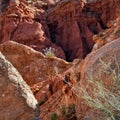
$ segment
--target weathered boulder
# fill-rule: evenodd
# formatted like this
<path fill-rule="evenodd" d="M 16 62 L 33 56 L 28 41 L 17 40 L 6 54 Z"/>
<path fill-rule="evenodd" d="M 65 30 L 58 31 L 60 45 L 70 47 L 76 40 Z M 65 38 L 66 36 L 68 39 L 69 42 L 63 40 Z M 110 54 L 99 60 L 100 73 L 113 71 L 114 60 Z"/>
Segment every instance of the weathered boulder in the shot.
<path fill-rule="evenodd" d="M 39 112 L 37 110 L 37 104 L 38 104 L 31 91 L 29 87 L 26 83 L 22 78 L 20 74 L 19 73 L 10 62 L 6 60 L 4 56 L 0 53 L 0 97 L 0 119 L 3 120 L 17 120 L 15 119 L 24 120 L 33 120 L 37 119 L 39 120 L 37 116 L 39 115 Z"/>
<path fill-rule="evenodd" d="M 36 51 L 29 47 L 12 41 L 8 41 L 3 44 L 0 45 L 0 50 L 5 56 L 18 70 L 21 74 L 26 82 L 30 85 L 33 92 L 35 96 L 39 103 L 41 112 L 40 117 L 44 119 L 50 119 L 53 113 L 60 115 L 62 114 L 61 111 L 61 106 L 69 106 L 70 104 L 74 104 L 75 97 L 72 92 L 70 87 L 66 84 L 65 80 L 69 82 L 70 82 L 69 77 L 69 75 L 65 77 L 65 75 L 68 73 L 63 73 L 70 69 L 73 65 L 70 63 L 68 63 L 61 59 L 57 58 L 54 57 L 54 58 L 45 57 L 42 53 Z M 57 105 L 57 110 L 56 108 Z"/>
<path fill-rule="evenodd" d="M 87 81 L 86 80 L 86 78 L 92 76 L 93 79 L 101 79 L 101 80 L 103 79 L 106 84 L 110 83 L 111 79 L 112 79 L 109 73 L 109 76 L 106 76 L 106 74 L 104 74 L 100 71 L 104 71 L 103 72 L 108 69 L 107 67 L 107 65 L 105 69 L 105 65 L 107 64 L 114 70 L 115 68 L 118 69 L 116 65 L 118 64 L 115 62 L 119 62 L 120 56 L 120 52 L 119 54 L 120 46 L 119 48 L 120 42 L 120 38 L 117 39 L 105 45 L 101 48 L 97 50 L 90 53 L 85 59 L 83 65 L 81 69 L 82 69 L 81 74 L 81 82 Z"/>
<path fill-rule="evenodd" d="M 21 74 L 24 79 L 28 84 L 28 85 L 32 85 L 40 82 L 41 81 L 45 80 L 55 74 L 56 74 L 56 67 L 59 73 L 63 73 L 67 69 L 72 66 L 71 65 L 71 64 L 66 62 L 63 60 L 55 57 L 53 58 L 47 57 L 42 54 L 43 53 L 38 52 L 31 48 L 25 45 L 17 43 L 12 41 L 8 41 L 0 45 L 0 50 L 5 56 L 17 69 Z"/>
<path fill-rule="evenodd" d="M 119 85 L 118 85 L 120 81 L 119 82 L 120 68 L 119 70 L 120 64 L 120 46 L 119 48 L 120 42 L 120 38 L 119 38 L 105 45 L 99 49 L 90 53 L 84 60 L 82 64 L 80 74 L 81 74 L 80 83 L 77 83 L 77 85 L 75 87 L 77 91 L 78 96 L 79 96 L 76 108 L 78 119 L 82 119 L 82 117 L 85 116 L 86 112 L 91 108 L 87 107 L 84 103 L 86 101 L 81 98 L 85 95 L 95 96 L 100 95 L 98 98 L 99 99 L 102 93 L 103 94 L 102 99 L 104 102 L 102 103 L 104 107 L 102 107 L 103 110 L 105 106 L 106 109 L 108 109 L 105 104 L 112 100 L 113 103 L 111 104 L 114 104 L 113 98 L 109 96 L 110 95 L 114 96 L 117 102 L 115 103 L 119 104 L 119 103 L 116 98 L 120 95 L 119 91 L 120 91 Z M 92 119 L 94 114 L 98 114 L 95 111 L 97 110 L 92 110 L 95 112 L 92 112 L 92 117 L 90 116 L 90 120 Z M 83 109 L 84 114 L 83 114 L 82 113 L 80 108 L 85 108 Z M 110 105 L 109 109 L 112 109 L 112 111 L 114 111 L 113 109 Z M 100 91 L 95 93 L 95 92 L 93 91 L 97 90 Z M 90 111 L 87 113 L 90 115 Z M 84 116 L 81 116 L 80 117 L 81 113 Z M 87 114 L 87 118 L 89 119 L 89 117 Z M 97 120 L 97 118 L 94 118 L 94 120 Z M 89 98 L 89 96 L 85 96 L 88 98 Z M 106 97 L 107 99 L 109 101 L 106 101 Z M 95 99 L 94 97 L 91 99 Z M 116 107 L 117 108 L 115 104 L 114 107 Z M 101 104 L 100 102 L 98 105 L 98 107 L 100 103 Z M 119 116 L 118 119 L 120 116 L 120 115 L 117 116 Z M 108 97 L 105 96 L 107 96 L 108 94 Z M 85 109 L 86 107 L 86 110 L 84 110 Z M 87 91 L 87 95 L 86 93 Z M 101 92 L 101 94 L 99 93 Z M 106 119 L 105 117 L 104 119 Z M 105 92 L 102 92 L 103 91 Z M 98 113 L 99 115 L 99 112 Z"/>
<path fill-rule="evenodd" d="M 107 118 L 107 119 L 112 120 L 111 118 L 107 116 L 104 112 L 99 111 L 101 110 L 92 109 L 94 110 L 91 109 L 87 111 L 83 119 L 81 120 L 103 120 Z"/>

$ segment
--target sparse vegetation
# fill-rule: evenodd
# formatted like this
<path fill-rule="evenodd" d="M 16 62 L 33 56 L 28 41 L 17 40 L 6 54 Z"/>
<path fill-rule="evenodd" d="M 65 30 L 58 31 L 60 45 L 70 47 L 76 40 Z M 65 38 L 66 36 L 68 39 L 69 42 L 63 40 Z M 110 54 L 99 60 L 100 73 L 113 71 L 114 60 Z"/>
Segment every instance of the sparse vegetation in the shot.
<path fill-rule="evenodd" d="M 106 63 L 104 62 L 100 59 L 100 61 L 103 66 L 104 69 L 105 67 L 105 71 L 102 71 L 106 74 L 112 75 L 112 87 L 111 85 L 110 89 L 106 88 L 107 87 L 103 84 L 102 80 L 100 81 L 96 81 L 90 78 L 89 78 L 88 82 L 89 84 L 87 88 L 89 88 L 89 91 L 85 90 L 82 90 L 83 94 L 83 98 L 86 102 L 87 105 L 93 108 L 98 109 L 106 113 L 107 113 L 108 116 L 111 117 L 112 120 L 116 120 L 120 119 L 120 85 L 119 87 L 120 83 L 120 72 L 119 74 L 120 66 L 120 61 L 116 61 L 115 59 L 114 64 L 116 65 L 112 65 L 113 62 Z M 91 91 L 90 89 L 91 87 Z"/>
<path fill-rule="evenodd" d="M 50 57 L 55 57 L 56 55 L 57 50 L 54 48 L 51 47 L 43 49 L 43 52 L 45 56 Z"/>
<path fill-rule="evenodd" d="M 61 115 L 64 117 L 66 117 L 66 108 L 64 104 L 61 108 Z"/>
<path fill-rule="evenodd" d="M 108 60 L 110 61 L 105 63 L 103 60 L 99 59 L 99 63 L 102 67 L 104 69 L 100 70 L 100 77 L 103 73 L 106 77 L 107 80 L 107 76 L 110 76 L 110 80 L 107 81 L 110 82 L 111 80 L 111 84 L 109 87 L 109 83 L 106 87 L 104 83 L 105 82 L 104 78 L 103 80 L 98 79 L 97 81 L 95 80 L 91 77 L 92 75 L 88 77 L 88 85 L 86 89 L 84 88 L 78 88 L 76 89 L 71 83 L 67 81 L 58 74 L 58 76 L 62 78 L 64 82 L 70 86 L 75 94 L 76 94 L 76 96 L 81 98 L 81 92 L 83 96 L 82 97 L 85 101 L 86 104 L 92 108 L 97 109 L 98 109 L 106 114 L 107 114 L 108 118 L 111 118 L 113 120 L 119 120 L 120 118 L 120 60 L 117 60 L 115 57 L 113 61 L 113 59 Z M 65 115 L 65 117 L 67 113 L 65 108 L 63 106 L 62 111 L 63 115 Z M 80 96 L 79 94 L 80 92 Z M 107 118 L 105 119 L 107 120 Z"/>

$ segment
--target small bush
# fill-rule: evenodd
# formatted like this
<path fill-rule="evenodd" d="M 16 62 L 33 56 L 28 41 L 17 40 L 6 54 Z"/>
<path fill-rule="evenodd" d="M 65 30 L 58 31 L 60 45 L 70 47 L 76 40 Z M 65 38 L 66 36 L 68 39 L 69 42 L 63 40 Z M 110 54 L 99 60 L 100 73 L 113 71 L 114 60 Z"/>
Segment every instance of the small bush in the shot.
<path fill-rule="evenodd" d="M 51 47 L 43 49 L 43 52 L 45 56 L 50 57 L 55 57 L 56 55 L 56 51 L 58 51 L 54 48 Z"/>

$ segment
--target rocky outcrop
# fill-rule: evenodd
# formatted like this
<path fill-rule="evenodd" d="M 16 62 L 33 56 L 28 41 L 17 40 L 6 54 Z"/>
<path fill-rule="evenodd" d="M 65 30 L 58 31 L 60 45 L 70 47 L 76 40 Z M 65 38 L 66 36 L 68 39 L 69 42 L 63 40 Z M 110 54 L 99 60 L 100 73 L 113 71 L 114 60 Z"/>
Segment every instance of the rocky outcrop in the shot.
<path fill-rule="evenodd" d="M 32 94 L 28 86 L 24 82 L 21 77 L 17 76 L 16 70 L 11 69 L 11 64 L 5 62 L 5 67 L 1 66 L 2 82 L 1 96 L 0 103 L 2 100 L 4 104 L 0 104 L 0 108 L 6 107 L 5 114 L 3 109 L 0 109 L 2 112 L 2 119 L 8 119 L 7 116 L 11 120 L 18 119 L 23 120 L 31 119 L 29 120 L 42 118 L 44 120 L 50 120 L 54 119 L 65 120 L 95 120 L 106 119 L 106 114 L 98 110 L 91 108 L 85 104 L 85 100 L 83 99 L 84 93 L 89 92 L 92 96 L 96 86 L 92 86 L 88 80 L 92 78 L 94 85 L 101 79 L 104 86 L 112 93 L 119 95 L 119 91 L 112 81 L 112 75 L 117 75 L 115 72 L 119 73 L 119 64 L 116 64 L 116 60 L 118 62 L 120 57 L 119 52 L 119 48 L 120 40 L 115 38 L 119 38 L 119 24 L 120 20 L 119 17 L 114 21 L 112 21 L 107 24 L 108 21 L 116 18 L 116 14 L 110 14 L 116 12 L 119 8 L 120 3 L 119 0 L 114 1 L 110 0 L 106 1 L 102 0 L 99 1 L 95 0 L 84 1 L 80 0 L 63 0 L 57 3 L 54 1 L 47 0 L 43 2 L 34 0 L 34 2 L 26 2 L 23 0 L 11 0 L 7 9 L 2 12 L 0 19 L 0 50 L 7 60 L 9 60 L 19 72 L 30 87 L 34 95 L 38 102 L 39 108 L 41 112 L 38 117 L 35 110 L 37 103 Z M 55 52 L 55 57 L 44 56 L 42 53 L 47 48 L 54 48 Z M 96 51 L 92 51 L 83 61 L 82 59 L 92 50 L 93 42 L 97 42 L 94 47 L 104 46 Z M 74 61 L 70 63 L 56 57 L 64 58 L 63 59 L 67 58 L 67 61 Z M 95 33 L 99 35 L 94 36 L 94 41 L 92 41 L 92 37 Z M 15 106 L 13 101 L 20 103 Z M 11 114 L 15 113 L 16 116 L 10 116 L 9 113 Z M 15 108 L 15 112 L 8 110 Z M 5 61 L 3 56 L 0 61 Z M 118 106 L 117 100 L 114 107 Z M 102 29 L 104 31 L 98 34 Z M 14 95 L 16 99 L 12 99 Z M 3 82 L 4 79 L 8 82 Z M 106 68 L 107 64 L 110 66 Z M 8 102 L 12 100 L 11 104 Z M 105 44 L 111 41 L 111 43 Z M 110 74 L 112 70 L 113 74 Z M 118 77 L 114 77 L 115 80 Z M 18 107 L 20 111 L 17 111 Z M 115 116 L 119 117 L 119 114 Z M 19 81 L 16 80 L 18 77 Z M 13 70 L 14 74 L 11 71 Z M 7 3 L 5 7 L 6 9 Z M 18 102 L 19 98 L 20 102 Z"/>
<path fill-rule="evenodd" d="M 95 43 L 93 47 L 93 51 L 100 48 L 101 47 L 108 43 L 113 41 L 114 40 L 115 40 L 120 37 L 120 31 L 119 33 L 120 29 L 120 19 L 119 15 L 120 11 L 117 13 L 118 15 L 117 19 L 116 19 L 112 21 L 108 22 L 107 27 L 108 25 L 108 29 L 105 30 L 94 36 L 93 35 L 93 40 Z"/>
<path fill-rule="evenodd" d="M 119 0 L 113 1 L 114 0 L 110 0 L 104 1 L 105 0 L 95 1 L 87 1 L 87 2 L 80 0 L 63 0 L 56 5 L 56 6 L 50 9 L 48 9 L 47 19 L 49 28 L 51 34 L 51 38 L 53 42 L 62 47 L 62 48 L 65 52 L 68 61 L 74 60 L 72 59 L 77 58 L 83 58 L 92 50 L 93 44 L 92 37 L 93 35 L 98 33 L 102 30 L 107 28 L 107 26 L 106 25 L 109 20 L 112 20 L 116 18 L 116 14 L 111 14 L 113 13 L 117 13 L 118 7 L 119 9 L 120 2 Z"/>
<path fill-rule="evenodd" d="M 6 57 L 17 69 L 21 74 L 24 79 L 28 84 L 28 85 L 32 85 L 40 82 L 41 81 L 45 80 L 50 77 L 56 73 L 56 68 L 54 67 L 57 67 L 58 72 L 61 73 L 65 72 L 70 66 L 71 68 L 71 64 L 64 61 L 64 60 L 57 58 L 52 58 L 46 57 L 41 53 L 36 51 L 31 48 L 26 46 L 12 41 L 8 41 L 3 44 L 0 45 L 0 50 Z"/>
<path fill-rule="evenodd" d="M 1 18 L 1 42 L 9 41 L 10 40 L 27 45 L 35 49 L 35 50 L 43 52 L 44 49 L 47 48 L 51 47 L 56 49 L 56 56 L 61 58 L 65 59 L 65 56 L 63 50 L 59 47 L 57 45 L 53 44 L 49 38 L 49 31 L 46 24 L 45 19 L 45 18 L 43 15 L 45 11 L 41 8 L 42 9 L 33 8 L 33 7 L 28 5 L 25 1 L 18 1 L 12 2 L 11 0 L 10 4 L 7 9 L 4 13 L 4 14 Z"/>
<path fill-rule="evenodd" d="M 37 119 L 40 120 L 37 116 L 39 115 L 39 111 L 37 111 L 37 104 L 38 104 L 31 91 L 29 87 L 18 72 L 9 61 L 6 60 L 4 56 L 0 53 L 0 97 L 0 119 L 3 120 L 17 120 L 15 119 L 24 120 L 33 120 Z"/>
<path fill-rule="evenodd" d="M 97 34 L 102 30 L 108 28 L 106 24 L 110 20 L 112 20 L 116 18 L 119 8 L 120 3 L 119 0 L 113 1 L 114 0 L 103 1 L 105 0 L 97 1 L 92 1 L 72 0 L 73 1 L 67 0 L 63 0 L 58 2 L 56 1 L 43 1 L 48 4 L 47 5 L 42 2 L 35 1 L 30 3 L 28 3 L 23 0 L 19 0 L 15 1 L 11 1 L 10 4 L 4 14 L 0 19 L 1 24 L 0 27 L 0 32 L 1 42 L 6 42 L 4 41 L 12 40 L 29 46 L 35 49 L 35 50 L 43 52 L 43 49 L 51 47 L 57 49 L 56 56 L 61 58 L 63 59 L 67 59 L 67 61 L 71 61 L 76 58 L 84 58 L 92 49 L 94 43 L 92 39 L 93 35 Z M 95 45 L 96 49 L 99 45 Z M 95 37 L 94 41 L 98 41 L 96 39 Z M 115 14 L 111 14 L 111 13 L 115 13 Z M 52 6 L 50 5 L 55 4 Z"/>
<path fill-rule="evenodd" d="M 37 99 L 40 106 L 41 113 L 40 115 L 44 120 L 48 118 L 50 119 L 53 113 L 61 114 L 61 106 L 68 106 L 69 104 L 73 104 L 74 98 L 74 96 L 72 96 L 72 92 L 70 87 L 68 86 L 64 80 L 70 81 L 69 80 L 69 75 L 65 77 L 66 74 L 63 73 L 70 69 L 73 65 L 70 63 L 65 62 L 65 61 L 58 58 L 52 58 L 46 57 L 42 54 L 41 53 L 36 51 L 31 48 L 26 46 L 12 41 L 9 41 L 2 44 L 1 43 L 0 50 L 5 56 L 18 70 L 21 74 L 25 81 L 30 85 L 33 92 L 33 93 Z M 57 105 L 57 110 L 56 108 Z"/>
<path fill-rule="evenodd" d="M 80 93 L 78 96 L 84 96 L 81 94 L 84 91 L 89 91 L 88 94 L 92 94 L 95 89 L 92 88 L 94 87 L 95 88 L 97 87 L 94 85 L 99 85 L 97 88 L 97 90 L 99 86 L 101 91 L 100 92 L 103 90 L 103 92 L 106 88 L 108 93 L 109 94 L 114 95 L 119 97 L 120 95 L 119 90 L 120 90 L 118 86 L 119 80 L 117 79 L 120 73 L 120 68 L 119 70 L 120 64 L 119 65 L 120 53 L 120 46 L 119 48 L 120 42 L 120 38 L 115 40 L 110 43 L 107 44 L 101 48 L 89 54 L 85 59 L 82 64 L 81 70 L 80 74 L 81 74 L 80 84 L 76 85 L 77 94 L 78 93 Z M 81 111 L 80 106 L 85 106 L 82 108 L 86 108 L 87 109 L 86 105 L 81 102 L 82 99 L 80 98 L 78 101 L 76 109 L 78 118 L 79 119 L 81 120 L 84 115 L 85 117 L 86 111 L 88 110 L 84 110 L 85 114 L 82 116 L 80 116 L 82 112 Z M 93 113 L 100 115 L 99 110 L 97 114 L 96 110 L 93 110 L 92 114 L 90 112 L 90 110 L 87 114 L 91 115 L 90 116 L 86 116 L 89 120 L 89 117 L 90 117 L 90 120 L 92 119 L 92 116 L 91 116 Z M 113 100 L 112 96 L 111 98 L 106 98 L 109 100 L 104 102 L 107 102 Z M 101 88 L 101 84 L 102 82 L 104 86 L 104 90 Z M 91 83 L 90 80 L 93 81 L 92 87 L 91 85 L 92 81 Z M 94 120 L 98 120 L 97 118 L 94 118 Z M 118 114 L 119 117 L 117 118 L 120 118 L 120 114 Z M 111 108 L 112 107 L 109 107 L 109 111 Z M 103 101 L 103 106 L 105 105 Z M 94 115 L 94 117 L 97 116 L 95 115 Z M 96 93 L 100 94 L 97 92 L 96 92 Z M 78 92 L 81 91 L 82 91 L 82 92 Z M 106 94 L 104 97 L 105 98 Z M 102 118 L 105 119 L 107 118 Z M 86 97 L 88 97 L 87 95 Z M 89 107 L 87 108 L 89 109 Z M 105 117 L 104 115 L 103 117 Z M 84 94 L 85 96 L 85 93 Z M 115 108 L 115 105 L 114 106 Z"/>
<path fill-rule="evenodd" d="M 119 62 L 120 52 L 119 54 L 120 46 L 119 48 L 120 42 L 120 38 L 119 38 L 115 40 L 110 43 L 107 44 L 101 48 L 89 54 L 85 59 L 83 65 L 81 69 L 82 69 L 81 76 L 81 82 L 86 82 L 86 79 L 91 77 L 95 80 L 99 79 L 104 80 L 104 83 L 105 81 L 107 85 L 112 81 L 112 77 L 111 77 L 109 72 L 109 76 L 106 76 L 106 74 L 102 73 L 109 69 L 108 67 L 112 67 L 113 65 L 113 69 L 111 68 L 112 70 L 117 69 L 118 69 L 119 72 L 119 70 L 117 66 L 116 66 L 118 61 L 118 65 L 119 67 Z M 110 66 L 105 66 L 107 64 Z"/>

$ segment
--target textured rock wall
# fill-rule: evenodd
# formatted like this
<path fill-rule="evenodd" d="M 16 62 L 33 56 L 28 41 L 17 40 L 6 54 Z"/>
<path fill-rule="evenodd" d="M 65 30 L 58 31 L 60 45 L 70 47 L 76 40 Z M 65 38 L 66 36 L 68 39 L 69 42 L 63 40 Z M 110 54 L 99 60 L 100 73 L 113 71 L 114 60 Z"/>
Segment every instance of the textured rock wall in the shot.
<path fill-rule="evenodd" d="M 28 5 L 28 2 L 27 4 L 24 0 L 22 1 L 11 1 L 10 4 L 4 13 L 3 16 L 2 15 L 0 19 L 1 25 L 1 33 L 0 31 L 1 40 L 0 40 L 1 42 L 10 41 L 8 40 L 16 41 L 23 44 L 27 45 L 35 49 L 35 50 L 43 52 L 43 49 L 51 47 L 56 49 L 56 56 L 61 58 L 65 59 L 65 56 L 63 50 L 58 46 L 52 43 L 50 39 L 49 38 L 49 32 L 48 28 L 46 24 L 45 18 L 43 15 L 45 11 L 42 8 L 38 9 Z"/>
<path fill-rule="evenodd" d="M 88 84 L 90 84 L 89 80 L 93 81 L 94 86 L 96 84 L 95 81 L 97 81 L 101 86 L 101 82 L 103 84 L 105 89 L 107 89 L 107 91 L 111 91 L 106 94 L 118 95 L 118 99 L 120 95 L 119 90 L 120 92 L 120 88 L 118 87 L 117 86 L 120 80 L 116 79 L 119 75 L 120 71 L 119 67 L 120 67 L 119 61 L 120 59 L 120 52 L 119 54 L 120 49 L 119 44 L 120 46 L 120 38 L 119 38 L 105 45 L 99 49 L 95 51 L 90 53 L 84 60 L 82 64 L 81 70 L 80 72 L 81 76 L 80 80 L 80 84 L 78 83 L 77 82 L 76 90 L 83 91 L 81 90 L 86 90 L 89 95 L 91 96 L 94 89 Z M 76 106 L 76 108 L 78 120 L 84 120 L 81 118 L 85 118 L 83 119 L 86 120 L 87 118 L 91 120 L 94 118 L 94 120 L 107 119 L 106 116 L 103 115 L 99 116 L 99 112 L 98 112 L 92 108 L 93 112 L 89 111 L 84 103 L 86 101 L 82 102 L 81 102 L 82 100 L 80 96 L 84 96 L 81 93 L 83 92 L 78 92 L 81 94 L 78 94 L 78 100 Z M 118 109 L 118 116 L 119 116 L 118 119 L 120 119 L 120 113 Z M 85 116 L 86 112 L 87 110 L 89 114 L 88 116 Z M 116 78 L 114 79 L 113 71 L 116 75 Z M 105 108 L 107 108 L 104 103 L 103 101 L 102 104 Z M 115 83 L 115 81 L 118 81 L 118 83 Z M 111 101 L 111 99 L 109 98 L 107 99 Z M 102 90 L 104 91 L 103 89 L 99 89 L 101 90 L 100 93 Z M 85 114 L 82 115 L 81 113 L 85 113 Z M 97 93 L 96 96 L 98 95 Z M 115 90 L 114 88 L 115 86 Z M 86 97 L 88 97 L 87 95 Z M 108 102 L 107 100 L 106 102 Z M 101 118 L 102 117 L 104 118 Z"/>
<path fill-rule="evenodd" d="M 71 2 L 70 0 L 64 1 L 64 0 L 59 3 L 55 7 L 48 11 L 47 19 L 49 28 L 51 33 L 51 38 L 56 44 L 60 45 L 65 52 L 69 62 L 75 58 L 84 58 L 91 50 L 93 46 L 92 36 L 95 34 L 99 33 L 102 30 L 107 28 L 106 23 L 110 20 L 112 20 L 116 18 L 116 14 L 118 9 L 119 9 L 120 2 L 119 0 L 113 1 L 115 0 L 111 0 L 103 1 L 105 0 L 98 1 L 86 2 L 78 0 L 76 1 L 72 0 Z"/>
<path fill-rule="evenodd" d="M 41 112 L 42 113 L 38 115 L 44 119 L 42 120 L 47 120 L 51 119 L 53 115 L 57 114 L 60 120 L 69 120 L 71 119 L 76 120 L 78 117 L 78 120 L 93 119 L 97 120 L 99 116 L 94 110 L 92 111 L 89 107 L 85 105 L 83 99 L 81 99 L 81 94 L 76 94 L 74 90 L 80 90 L 82 84 L 83 90 L 86 86 L 87 82 L 86 78 L 88 74 L 92 75 L 94 78 L 99 72 L 100 67 L 98 63 L 99 55 L 106 61 L 111 60 L 110 56 L 116 54 L 118 61 L 120 57 L 119 54 L 119 39 L 115 40 L 115 39 L 119 37 L 119 25 L 120 21 L 119 16 L 115 21 L 111 21 L 106 27 L 106 23 L 110 20 L 116 18 L 116 14 L 111 14 L 119 9 L 120 0 L 112 0 L 104 1 L 102 0 L 98 2 L 95 1 L 83 2 L 79 0 L 64 0 L 58 3 L 52 8 L 45 12 L 39 5 L 39 9 L 31 6 L 22 0 L 19 2 L 11 2 L 9 6 L 4 13 L 0 20 L 1 23 L 0 40 L 2 43 L 0 46 L 0 50 L 5 56 L 18 70 L 26 82 L 29 84 L 34 95 L 38 101 L 40 108 Z M 2 97 L 1 97 L 0 101 L 7 104 L 0 104 L 0 108 L 6 107 L 7 111 L 4 112 L 1 108 L 2 118 L 4 119 L 4 115 L 11 112 L 10 109 L 16 109 L 20 108 L 19 111 L 14 111 L 16 116 L 10 116 L 9 114 L 5 116 L 7 120 L 8 118 L 14 120 L 18 113 L 22 114 L 21 116 L 16 118 L 22 120 L 27 119 L 31 119 L 31 115 L 34 119 L 35 111 L 31 108 L 30 108 L 19 94 L 19 87 L 17 88 L 13 85 L 17 85 L 14 83 L 12 83 L 6 78 L 7 74 L 1 70 L 7 82 L 1 80 L 3 84 L 0 93 Z M 44 48 L 49 47 L 53 47 L 57 49 L 57 56 L 65 59 L 64 52 L 65 52 L 68 61 L 71 61 L 75 58 L 84 58 L 91 50 L 93 45 L 92 36 L 102 30 L 111 27 L 94 37 L 95 47 L 99 42 L 101 46 L 110 41 L 114 40 L 114 41 L 100 49 L 95 51 L 89 55 L 83 61 L 75 59 L 72 64 L 58 58 L 49 58 L 40 53 Z M 106 86 L 109 86 L 110 80 L 106 80 L 106 75 L 105 77 L 103 73 L 101 76 Z M 11 107 L 9 101 L 13 104 L 13 93 L 17 96 L 15 103 L 20 103 Z M 65 118 L 60 110 L 65 110 L 70 108 Z M 25 108 L 31 113 L 25 112 L 23 108 Z M 30 97 L 32 93 L 27 86 L 28 92 L 30 91 Z M 24 86 L 26 91 L 26 85 L 22 84 L 19 86 Z M 11 95 L 9 98 L 7 101 L 7 94 Z M 6 92 L 6 86 L 9 91 Z M 28 100 L 30 104 L 33 102 Z M 81 85 L 77 82 L 80 81 Z M 111 78 L 109 75 L 107 78 Z M 46 18 L 46 13 L 47 15 L 47 21 Z M 35 50 L 31 49 L 34 48 Z"/>
<path fill-rule="evenodd" d="M 120 14 L 119 16 L 120 12 L 120 11 L 117 12 L 118 16 L 117 19 L 113 20 L 109 22 L 108 21 L 107 27 L 108 25 L 108 29 L 105 30 L 96 35 L 93 36 L 93 40 L 95 43 L 93 47 L 93 51 L 100 48 L 101 47 L 108 43 L 113 42 L 111 41 L 115 40 L 120 37 L 120 31 L 119 33 L 120 29 Z"/>
<path fill-rule="evenodd" d="M 49 58 L 44 56 L 39 52 L 38 52 L 27 46 L 11 41 L 8 41 L 3 44 L 0 45 L 0 50 L 5 56 L 18 70 L 21 74 L 24 79 L 30 86 L 40 106 L 40 111 L 41 111 L 39 115 L 44 120 L 51 120 L 51 117 L 53 113 L 61 114 L 61 106 L 65 106 L 70 104 L 74 104 L 74 97 L 75 97 L 72 92 L 70 87 L 64 82 L 65 76 L 64 72 L 68 71 L 73 65 L 70 63 L 64 61 L 64 60 L 57 58 Z"/>
<path fill-rule="evenodd" d="M 0 97 L 0 120 L 17 120 L 15 119 L 24 120 L 34 120 L 38 118 L 39 112 L 35 110 L 37 110 L 37 104 L 38 104 L 31 91 L 29 87 L 18 72 L 13 66 L 11 63 L 6 60 L 4 56 L 0 53 Z M 38 120 L 40 120 L 39 118 Z"/>
<path fill-rule="evenodd" d="M 114 0 L 103 1 L 105 0 L 97 1 L 87 1 L 87 2 L 80 0 L 75 1 L 75 0 L 69 1 L 71 0 L 63 0 L 57 3 L 52 7 L 47 10 L 48 11 L 43 10 L 40 3 L 36 3 L 39 5 L 36 7 L 32 7 L 32 3 L 31 6 L 23 0 L 20 1 L 11 1 L 10 4 L 4 14 L 0 19 L 0 36 L 1 40 L 0 41 L 3 42 L 10 40 L 16 41 L 23 44 L 27 45 L 35 49 L 36 50 L 43 52 L 43 49 L 51 47 L 55 48 L 57 50 L 56 55 L 58 57 L 65 59 L 67 59 L 67 61 L 71 61 L 75 58 L 84 58 L 92 49 L 94 43 L 92 39 L 93 35 L 97 34 L 104 29 L 108 28 L 106 24 L 110 20 L 112 20 L 116 18 L 119 8 L 120 4 L 119 0 L 114 1 Z M 114 13 L 116 14 L 111 14 Z"/>

